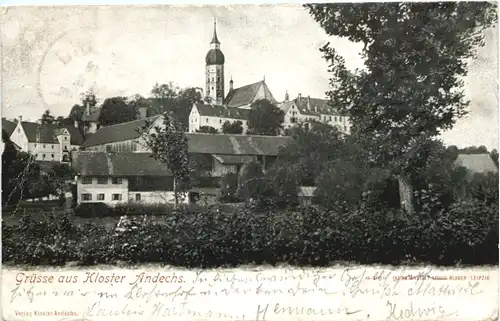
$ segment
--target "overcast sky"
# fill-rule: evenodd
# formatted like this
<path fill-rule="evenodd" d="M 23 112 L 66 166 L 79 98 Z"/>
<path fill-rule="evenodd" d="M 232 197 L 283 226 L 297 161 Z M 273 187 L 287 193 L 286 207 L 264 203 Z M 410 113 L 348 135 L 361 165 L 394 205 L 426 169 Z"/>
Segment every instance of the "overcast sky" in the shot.
<path fill-rule="evenodd" d="M 93 86 L 101 102 L 105 97 L 140 94 L 146 96 L 156 82 L 165 83 L 172 81 L 180 86 L 204 86 L 205 57 L 212 36 L 214 16 L 217 20 L 217 32 L 225 58 L 226 93 L 231 75 L 236 87 L 259 81 L 264 78 L 276 99 L 282 101 L 286 91 L 294 98 L 299 93 L 323 99 L 328 86 L 327 66 L 318 49 L 328 40 L 343 54 L 349 68 L 361 67 L 359 55 L 360 46 L 341 39 L 329 38 L 300 5 L 270 5 L 265 6 L 201 7 L 172 6 L 116 7 L 97 6 L 53 7 L 21 7 L 4 9 L 2 31 L 3 58 L 2 83 L 2 117 L 13 118 L 23 115 L 23 119 L 36 120 L 47 108 L 56 116 L 67 116 L 73 104 L 78 103 L 80 94 Z M 482 144 L 495 149 L 498 145 L 498 28 L 488 33 L 485 47 L 480 50 L 479 59 L 471 63 L 469 75 L 466 80 L 468 97 L 471 101 L 470 114 L 456 125 L 455 129 L 443 135 L 445 142 L 461 146 Z"/>

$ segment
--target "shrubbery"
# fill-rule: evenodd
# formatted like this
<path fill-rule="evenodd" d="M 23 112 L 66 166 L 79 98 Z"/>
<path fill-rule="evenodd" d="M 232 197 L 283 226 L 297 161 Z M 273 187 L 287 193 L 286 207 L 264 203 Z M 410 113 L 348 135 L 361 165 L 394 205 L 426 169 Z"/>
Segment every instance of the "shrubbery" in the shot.
<path fill-rule="evenodd" d="M 27 215 L 16 226 L 3 226 L 3 262 L 22 264 L 63 264 L 69 261 L 76 261 L 86 265 L 113 263 L 117 261 L 136 262 L 160 262 L 166 264 L 189 267 L 214 267 L 227 265 L 256 264 L 326 265 L 339 261 L 390 264 L 421 262 L 443 265 L 460 263 L 465 264 L 498 264 L 498 207 L 488 206 L 481 202 L 453 203 L 448 210 L 437 213 L 420 212 L 410 216 L 400 211 L 388 211 L 370 212 L 362 209 L 346 214 L 311 207 L 279 212 L 272 210 L 257 213 L 248 207 L 237 208 L 231 215 L 217 211 L 192 213 L 176 211 L 155 221 L 141 218 L 134 223 L 135 229 L 129 229 L 119 232 L 101 227 L 98 222 L 75 227 L 67 218 L 50 217 L 36 221 Z"/>

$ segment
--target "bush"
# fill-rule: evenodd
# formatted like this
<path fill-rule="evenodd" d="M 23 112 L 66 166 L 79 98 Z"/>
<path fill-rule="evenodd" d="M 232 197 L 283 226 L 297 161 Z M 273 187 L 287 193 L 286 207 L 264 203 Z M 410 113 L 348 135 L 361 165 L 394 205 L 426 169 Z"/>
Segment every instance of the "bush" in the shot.
<path fill-rule="evenodd" d="M 169 204 L 163 204 L 159 203 L 157 204 L 120 204 L 114 207 L 110 211 L 113 216 L 134 215 L 167 215 L 173 212 L 173 206 Z"/>
<path fill-rule="evenodd" d="M 74 213 L 76 216 L 88 218 L 92 217 L 105 217 L 110 215 L 111 213 L 110 208 L 104 203 L 81 203 L 74 209 Z"/>
<path fill-rule="evenodd" d="M 184 210 L 175 210 L 158 221 L 149 220 L 145 217 L 129 219 L 122 230 L 105 230 L 98 221 L 77 227 L 65 217 L 59 218 L 52 216 L 36 220 L 29 216 L 24 216 L 16 226 L 3 226 L 3 261 L 19 264 L 61 264 L 76 260 L 85 265 L 111 264 L 119 260 L 129 262 L 161 262 L 165 264 L 187 267 L 202 267 L 206 268 L 247 264 L 279 264 L 325 266 L 340 261 L 367 264 L 391 264 L 426 263 L 442 265 L 460 264 L 498 264 L 498 207 L 488 206 L 483 202 L 470 201 L 451 204 L 449 208 L 438 213 L 430 212 L 421 212 L 410 215 L 398 210 L 390 211 L 373 211 L 363 208 L 349 213 L 335 212 L 318 207 L 301 207 L 286 211 L 278 211 L 270 209 L 257 211 L 250 206 L 237 207 L 232 211 L 213 210 L 189 213 Z"/>

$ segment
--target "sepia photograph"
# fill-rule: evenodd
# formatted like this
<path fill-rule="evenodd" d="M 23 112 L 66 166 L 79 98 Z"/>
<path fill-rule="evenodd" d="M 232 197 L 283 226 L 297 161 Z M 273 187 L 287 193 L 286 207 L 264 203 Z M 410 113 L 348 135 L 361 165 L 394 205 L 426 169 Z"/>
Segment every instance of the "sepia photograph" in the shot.
<path fill-rule="evenodd" d="M 431 266 L 446 274 L 425 271 L 415 276 L 360 273 L 360 280 L 382 280 L 376 296 L 381 303 L 377 313 L 346 306 L 331 308 L 287 306 L 288 299 L 273 303 L 250 300 L 252 315 L 231 314 L 229 300 L 223 312 L 186 310 L 177 316 L 197 320 L 290 320 L 315 318 L 371 320 L 482 319 L 491 314 L 491 303 L 498 319 L 499 167 L 498 58 L 498 7 L 496 2 L 350 2 L 317 4 L 12 6 L 3 8 L 1 33 L 2 195 L 2 266 L 16 277 L 1 276 L 15 288 L 2 290 L 3 304 L 9 304 L 9 319 L 31 320 L 41 316 L 94 317 L 161 318 L 160 305 L 144 312 L 150 301 L 114 310 L 111 294 L 98 293 L 99 300 L 68 311 L 23 310 L 11 303 L 36 290 L 21 286 L 53 282 L 39 274 L 50 268 L 77 269 L 84 284 L 122 283 L 125 277 L 108 269 L 145 269 L 155 265 L 154 273 L 133 272 L 125 299 L 147 292 L 137 284 L 162 282 L 184 284 L 189 277 L 177 271 L 215 271 L 215 278 L 193 277 L 193 284 L 219 283 L 223 269 L 255 268 L 320 269 L 343 267 L 334 281 L 346 286 L 351 299 L 373 292 L 369 285 L 361 285 L 349 270 L 378 266 L 400 270 Z M 385 297 L 400 293 L 455 296 L 456 311 L 430 305 L 401 311 Z M 250 293 L 283 296 L 287 293 L 324 296 L 332 295 L 311 275 L 311 290 L 294 284 L 292 292 L 279 283 L 273 291 L 261 286 L 278 278 L 249 276 L 257 284 Z M 388 291 L 388 281 L 424 279 L 418 290 Z M 238 303 L 248 293 L 235 289 L 235 282 L 245 283 L 245 277 L 234 274 L 225 295 Z M 482 314 L 469 314 L 465 309 L 468 294 Z M 493 301 L 473 298 L 476 293 L 496 293 L 496 307 Z M 459 269 L 491 267 L 490 272 L 467 274 Z M 433 287 L 439 280 L 450 281 L 454 290 Z M 190 290 L 173 296 L 201 297 Z M 175 276 L 159 276 L 166 269 L 176 269 Z"/>

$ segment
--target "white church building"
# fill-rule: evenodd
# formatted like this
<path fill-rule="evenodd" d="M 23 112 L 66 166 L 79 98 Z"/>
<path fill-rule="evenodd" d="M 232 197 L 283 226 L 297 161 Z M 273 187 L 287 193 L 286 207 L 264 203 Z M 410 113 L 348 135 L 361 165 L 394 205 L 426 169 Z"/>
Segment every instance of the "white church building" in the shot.
<path fill-rule="evenodd" d="M 234 83 L 232 78 L 229 83 L 229 92 L 225 95 L 224 80 L 224 71 L 225 57 L 220 48 L 220 43 L 217 36 L 216 25 L 214 21 L 214 30 L 210 48 L 205 58 L 205 73 L 206 77 L 205 98 L 209 103 L 201 104 L 194 104 L 191 110 L 189 118 L 189 132 L 195 132 L 202 127 L 212 127 L 222 133 L 222 125 L 227 121 L 232 122 L 241 121 L 244 134 L 248 127 L 248 117 L 252 103 L 258 100 L 265 99 L 274 104 L 284 112 L 283 128 L 289 128 L 300 122 L 306 122 L 312 120 L 324 122 L 338 127 L 340 131 L 348 133 L 350 128 L 349 121 L 347 115 L 342 115 L 328 104 L 329 100 L 307 97 L 303 97 L 299 93 L 297 98 L 290 100 L 287 92 L 284 102 L 278 102 L 274 97 L 264 79 L 255 83 L 234 89 Z"/>

